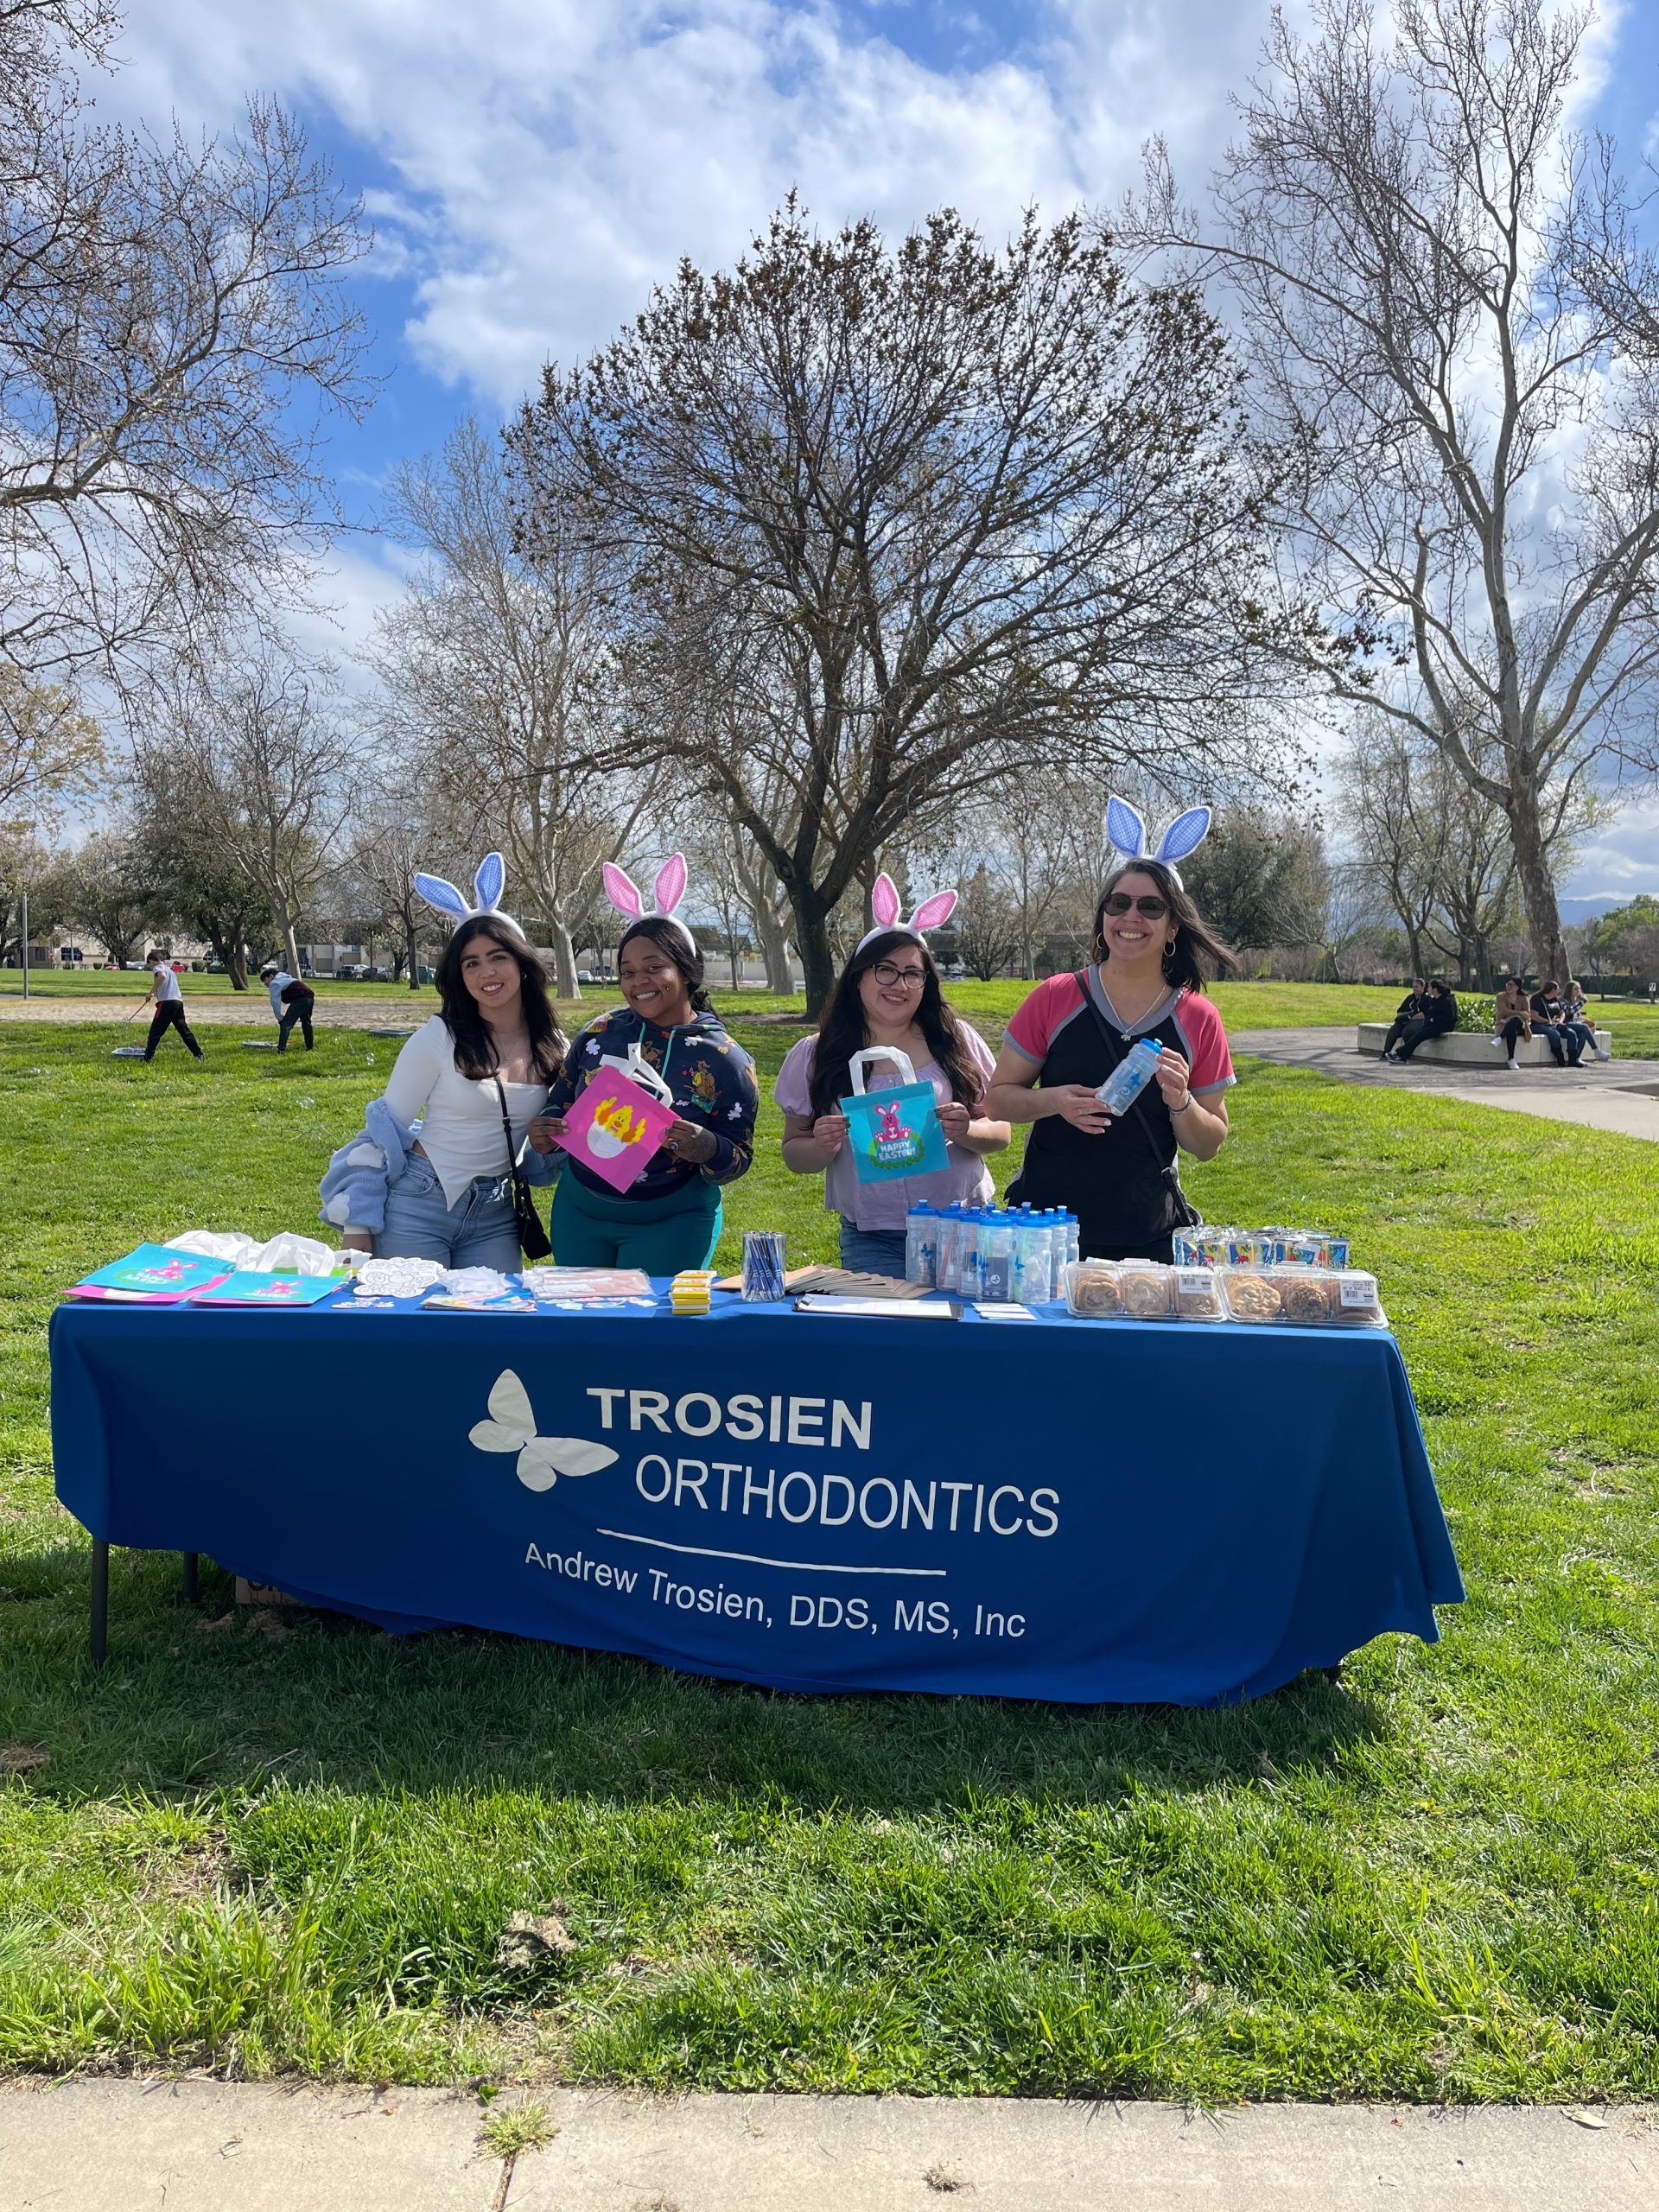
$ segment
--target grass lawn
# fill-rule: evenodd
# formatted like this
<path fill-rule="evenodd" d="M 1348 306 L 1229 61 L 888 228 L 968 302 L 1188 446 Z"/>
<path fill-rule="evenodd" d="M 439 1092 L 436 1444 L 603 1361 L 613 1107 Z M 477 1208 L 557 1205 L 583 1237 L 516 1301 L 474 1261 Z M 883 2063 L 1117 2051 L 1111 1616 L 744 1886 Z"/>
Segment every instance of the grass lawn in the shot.
<path fill-rule="evenodd" d="M 178 1600 L 176 1559 L 116 1554 L 111 1665 L 95 1680 L 86 1662 L 86 1547 L 51 1498 L 44 1325 L 55 1287 L 139 1238 L 193 1225 L 308 1225 L 320 1166 L 389 1067 L 390 1043 L 329 1032 L 311 1057 L 241 1054 L 217 1031 L 200 1069 L 170 1040 L 154 1067 L 111 1060 L 104 1027 L 0 1027 L 8 1255 L 0 1321 L 0 2065 L 153 2062 L 403 2079 L 588 2079 L 714 2087 L 1268 2098 L 1595 2099 L 1659 2094 L 1659 1555 L 1654 1545 L 1659 1211 L 1651 1150 L 1634 1141 L 1253 1064 L 1234 1099 L 1236 1138 L 1193 1184 L 1210 1216 L 1339 1222 L 1383 1277 L 1471 1592 L 1436 1649 L 1383 1638 L 1347 1668 L 1231 1711 L 1077 1710 L 998 1700 L 785 1697 L 469 1632 L 394 1642 L 351 1622 L 230 1620 L 224 1578 L 209 1577 L 201 1619 Z M 798 1255 L 830 1250 L 816 1186 L 782 1175 L 769 1109 L 756 1173 L 728 1196 L 728 1225 L 784 1225 Z M 508 1913 L 557 1905 L 578 1947 L 537 1974 L 495 1965 Z M 1188 1448 L 1226 1450 L 1225 1421 L 1195 1409 L 1171 1424 Z M 793 1033 L 761 1023 L 744 1035 L 769 1072 Z M 301 1407 L 292 1433 L 326 1449 L 327 1408 Z M 271 1377 L 249 1375 L 247 1419 L 271 1419 Z M 235 1435 L 197 1439 L 235 1479 Z"/>

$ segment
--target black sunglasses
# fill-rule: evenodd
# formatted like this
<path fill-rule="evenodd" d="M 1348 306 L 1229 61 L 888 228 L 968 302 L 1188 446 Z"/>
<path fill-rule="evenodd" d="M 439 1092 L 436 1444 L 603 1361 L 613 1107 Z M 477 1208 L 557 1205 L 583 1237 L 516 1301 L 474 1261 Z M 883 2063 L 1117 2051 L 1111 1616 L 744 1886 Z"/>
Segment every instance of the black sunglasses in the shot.
<path fill-rule="evenodd" d="M 1133 898 L 1128 894 L 1113 892 L 1103 901 L 1103 912 L 1116 916 L 1126 914 L 1133 906 L 1142 916 L 1149 919 L 1160 919 L 1168 912 L 1167 902 L 1159 895 L 1148 894 Z"/>

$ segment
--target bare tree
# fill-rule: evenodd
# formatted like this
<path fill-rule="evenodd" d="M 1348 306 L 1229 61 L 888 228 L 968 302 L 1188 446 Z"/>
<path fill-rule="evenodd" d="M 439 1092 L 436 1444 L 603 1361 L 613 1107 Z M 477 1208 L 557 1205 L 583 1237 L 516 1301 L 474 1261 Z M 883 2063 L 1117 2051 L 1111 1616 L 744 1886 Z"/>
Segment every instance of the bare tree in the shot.
<path fill-rule="evenodd" d="M 273 925 L 266 898 L 226 849 L 213 813 L 189 772 L 152 754 L 130 825 L 130 843 L 141 875 L 155 884 L 156 912 L 194 938 L 207 943 L 238 992 L 247 989 L 250 940 L 268 938 Z"/>
<path fill-rule="evenodd" d="M 64 686 L 31 683 L 16 669 L 0 663 L 0 821 L 26 822 L 56 828 L 67 804 L 91 795 L 109 766 L 100 729 Z"/>
<path fill-rule="evenodd" d="M 1180 209 L 1162 150 L 1154 156 L 1142 236 L 1193 251 L 1231 283 L 1251 349 L 1262 428 L 1292 459 L 1279 510 L 1289 537 L 1287 590 L 1339 613 L 1330 650 L 1300 656 L 1343 697 L 1366 702 L 1436 746 L 1460 779 L 1505 815 L 1537 953 L 1547 967 L 1565 964 L 1550 852 L 1553 810 L 1571 804 L 1580 779 L 1654 772 L 1655 594 L 1659 577 L 1659 277 L 1609 144 L 1567 128 L 1589 16 L 1533 0 L 1400 0 L 1390 41 L 1370 0 L 1317 0 L 1311 40 L 1278 16 L 1216 188 L 1219 236 Z M 1471 700 L 1492 751 L 1483 758 L 1465 741 Z"/>
<path fill-rule="evenodd" d="M 618 550 L 639 633 L 661 651 L 664 685 L 687 700 L 731 690 L 749 707 L 742 746 L 688 710 L 664 739 L 721 791 L 790 899 L 811 1007 L 831 984 L 831 915 L 936 806 L 988 787 L 1010 768 L 1103 749 L 1204 752 L 1228 734 L 1215 715 L 1256 566 L 1256 485 L 1236 412 L 1236 377 L 1223 333 L 1187 288 L 1137 289 L 1109 249 L 1069 219 L 1046 231 L 1029 219 L 1001 253 L 946 211 L 890 249 L 869 221 L 819 238 L 792 199 L 734 270 L 707 275 L 687 262 L 624 334 L 567 375 L 552 371 L 516 429 L 524 543 L 539 554 L 577 514 Z M 755 803 L 760 771 L 791 792 L 789 835 Z"/>
<path fill-rule="evenodd" d="M 331 671 L 262 649 L 238 661 L 228 656 L 185 669 L 170 690 L 166 730 L 151 734 L 139 755 L 140 773 L 186 778 L 196 812 L 229 860 L 266 902 L 289 969 L 299 970 L 298 929 L 335 860 L 354 815 L 356 755 L 351 734 L 329 694 Z"/>
<path fill-rule="evenodd" d="M 394 968 L 404 972 L 410 990 L 420 989 L 420 947 L 439 937 L 436 918 L 414 889 L 416 871 L 439 874 L 461 882 L 468 880 L 458 842 L 451 852 L 443 849 L 450 841 L 439 836 L 429 813 L 395 785 L 382 787 L 366 799 L 354 833 L 341 859 L 339 873 L 352 887 L 355 903 L 366 919 L 377 919 L 394 943 Z"/>
<path fill-rule="evenodd" d="M 65 915 L 93 933 L 118 967 L 139 955 L 153 934 L 164 929 L 168 919 L 167 887 L 149 850 L 125 829 L 96 831 L 85 839 L 63 868 Z"/>
<path fill-rule="evenodd" d="M 483 836 L 503 843 L 518 883 L 550 928 L 560 996 L 576 999 L 575 926 L 590 901 L 601 864 L 622 851 L 658 783 L 645 772 L 623 773 L 599 766 L 620 742 L 624 679 L 614 629 L 612 565 L 575 527 L 549 528 L 531 562 L 518 550 L 501 449 L 470 416 L 453 431 L 440 454 L 400 468 L 393 478 L 389 518 L 397 533 L 427 555 L 399 603 L 383 617 L 374 657 L 397 734 L 423 778 L 451 809 L 469 808 Z"/>
<path fill-rule="evenodd" d="M 1347 747 L 1338 760 L 1337 820 L 1352 844 L 1357 863 L 1370 874 L 1378 893 L 1405 931 L 1410 973 L 1425 977 L 1429 971 L 1425 948 L 1447 861 L 1448 818 L 1440 803 L 1446 795 L 1446 778 L 1431 773 L 1427 761 L 1437 757 L 1416 734 L 1368 707 L 1358 711 Z"/>
<path fill-rule="evenodd" d="M 74 53 L 100 59 L 118 22 L 101 0 L 11 0 L 0 15 L 0 662 L 63 682 L 89 665 L 119 681 L 131 677 L 146 652 L 213 614 L 260 618 L 294 583 L 294 555 L 315 545 L 327 489 L 311 421 L 316 404 L 359 410 L 361 329 L 340 281 L 369 243 L 356 207 L 344 200 L 293 122 L 270 101 L 255 101 L 234 137 L 192 142 L 177 126 L 159 134 L 100 123 L 67 63 Z"/>
<path fill-rule="evenodd" d="M 36 836 L 31 824 L 0 821 L 0 961 L 10 960 L 22 941 L 22 905 L 28 896 L 31 933 L 50 925 L 64 913 L 67 892 L 63 856 L 52 851 Z"/>

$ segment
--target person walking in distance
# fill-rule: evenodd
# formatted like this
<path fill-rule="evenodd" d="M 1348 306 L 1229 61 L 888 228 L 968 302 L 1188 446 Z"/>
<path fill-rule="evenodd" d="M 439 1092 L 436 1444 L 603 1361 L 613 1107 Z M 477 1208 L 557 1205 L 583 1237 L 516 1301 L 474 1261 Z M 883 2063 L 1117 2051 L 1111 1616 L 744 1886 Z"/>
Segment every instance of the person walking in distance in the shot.
<path fill-rule="evenodd" d="M 181 989 L 176 974 L 164 952 L 152 949 L 146 957 L 152 976 L 151 989 L 144 1004 L 153 1000 L 155 1007 L 143 1056 L 147 1064 L 154 1058 L 159 1043 L 169 1027 L 176 1028 L 185 1046 L 199 1062 L 206 1058 L 185 1017 Z"/>
<path fill-rule="evenodd" d="M 267 988 L 273 1013 L 278 1023 L 277 1052 L 285 1052 L 293 1027 L 299 1024 L 307 1052 L 315 1048 L 312 1020 L 315 995 L 305 980 L 293 976 L 270 961 L 261 969 L 261 979 Z"/>

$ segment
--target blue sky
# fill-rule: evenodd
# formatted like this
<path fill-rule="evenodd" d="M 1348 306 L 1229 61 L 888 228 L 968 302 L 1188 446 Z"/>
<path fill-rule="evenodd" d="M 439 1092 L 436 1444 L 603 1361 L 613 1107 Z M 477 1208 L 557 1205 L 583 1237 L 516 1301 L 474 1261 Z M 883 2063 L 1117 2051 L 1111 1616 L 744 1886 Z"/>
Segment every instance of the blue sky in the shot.
<path fill-rule="evenodd" d="M 1045 0 L 966 8 L 930 0 L 131 0 L 122 48 L 127 66 L 102 98 L 112 111 L 226 128 L 248 92 L 273 92 L 301 116 L 345 183 L 367 199 L 379 244 L 353 289 L 372 329 L 382 396 L 365 425 L 336 429 L 330 452 L 350 512 L 372 521 L 378 486 L 397 460 L 435 447 L 463 408 L 496 420 L 527 391 L 549 356 L 568 359 L 607 336 L 683 252 L 707 264 L 731 257 L 793 185 L 823 223 L 871 213 L 892 229 L 950 203 L 996 233 L 1033 200 L 1046 211 L 1112 202 L 1139 179 L 1141 144 L 1154 130 L 1168 138 L 1181 175 L 1197 188 L 1229 134 L 1228 91 L 1247 79 L 1268 18 L 1268 0 Z M 1659 7 L 1604 11 L 1592 42 L 1593 90 L 1583 121 L 1611 130 L 1631 156 L 1659 146 Z M 1640 807 L 1585 855 L 1572 890 L 1659 888 L 1659 806 Z M 397 587 L 396 550 L 366 534 L 344 549 L 329 590 L 348 645 Z"/>

